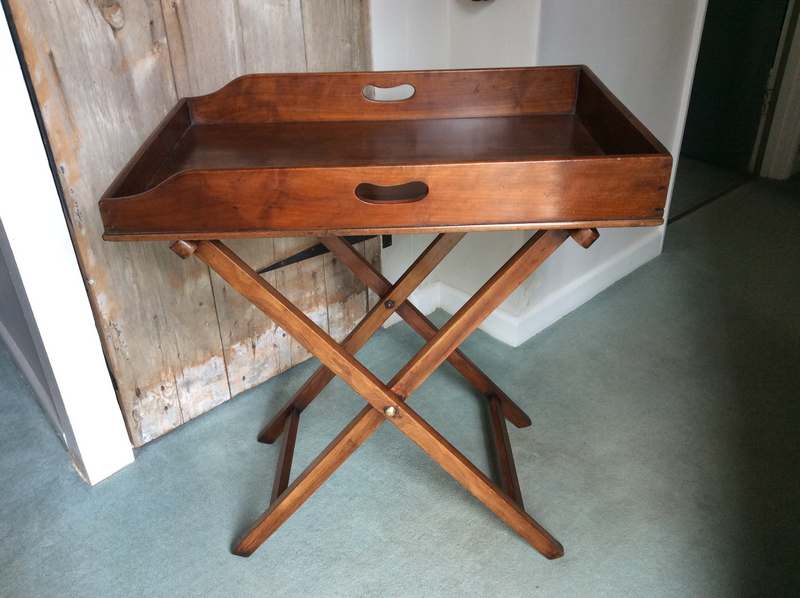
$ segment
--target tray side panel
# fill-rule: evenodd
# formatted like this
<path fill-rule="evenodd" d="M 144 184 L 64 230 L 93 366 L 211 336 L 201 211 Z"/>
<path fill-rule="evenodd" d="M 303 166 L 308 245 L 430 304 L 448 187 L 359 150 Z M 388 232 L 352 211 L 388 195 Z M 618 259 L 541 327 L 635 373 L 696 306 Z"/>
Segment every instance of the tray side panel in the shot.
<path fill-rule="evenodd" d="M 669 155 L 666 149 L 647 129 L 608 89 L 586 66 L 580 72 L 576 111 L 584 125 L 607 154 L 658 154 Z"/>
<path fill-rule="evenodd" d="M 532 67 L 525 68 L 446 71 L 429 71 L 251 75 L 236 79 L 215 93 L 189 100 L 194 120 L 200 123 L 245 123 L 383 120 L 493 116 L 574 112 L 579 67 Z M 411 99 L 395 101 L 378 101 L 367 99 L 362 92 L 366 85 L 388 88 L 404 84 L 414 85 L 415 91 Z"/>
<path fill-rule="evenodd" d="M 109 238 L 117 234 L 157 233 L 186 238 L 208 235 L 220 237 L 250 231 L 315 234 L 331 230 L 371 229 L 388 233 L 395 229 L 411 230 L 439 226 L 470 226 L 476 228 L 525 223 L 525 228 L 537 228 L 537 224 L 582 222 L 587 226 L 603 226 L 603 222 L 654 222 L 662 219 L 671 166 L 670 157 L 638 157 L 458 165 L 309 169 L 284 169 L 225 172 L 206 171 L 180 175 L 165 182 L 154 191 L 134 198 L 106 200 L 100 205 Z M 398 185 L 418 180 L 428 184 L 428 195 L 414 202 L 368 203 L 355 196 L 355 187 L 364 182 L 380 185 Z"/>
<path fill-rule="evenodd" d="M 152 184 L 153 175 L 168 156 L 191 126 L 191 118 L 187 102 L 183 100 L 168 114 L 156 130 L 152 133 L 118 176 L 104 195 L 111 196 L 124 196 L 142 192 Z"/>

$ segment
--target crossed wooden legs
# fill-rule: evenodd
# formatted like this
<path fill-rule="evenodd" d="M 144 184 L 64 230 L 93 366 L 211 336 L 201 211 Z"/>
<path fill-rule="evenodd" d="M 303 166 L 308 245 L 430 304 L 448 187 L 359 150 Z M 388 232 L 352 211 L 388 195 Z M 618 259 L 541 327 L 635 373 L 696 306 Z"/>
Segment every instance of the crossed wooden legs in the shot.
<path fill-rule="evenodd" d="M 499 488 L 420 416 L 404 400 L 429 377 L 504 299 L 571 235 L 585 247 L 592 242 L 584 231 L 556 231 L 537 232 L 438 332 L 430 323 L 420 325 L 429 341 L 386 386 L 352 355 L 389 315 L 385 312 L 405 303 L 408 295 L 463 235 L 440 235 L 428 249 L 341 345 L 337 343 L 219 241 L 177 242 L 172 248 L 184 258 L 193 253 L 212 268 L 229 284 L 291 334 L 323 363 L 332 374 L 339 376 L 369 403 L 305 470 L 289 485 L 281 490 L 282 482 L 276 481 L 271 505 L 235 547 L 234 553 L 245 556 L 251 554 L 386 420 L 395 425 L 455 479 L 544 556 L 555 559 L 563 554 L 563 548 L 551 535 L 523 510 L 515 471 L 501 471 L 504 491 Z M 493 414 L 494 434 L 497 452 L 509 449 L 505 433 L 505 421 L 497 414 L 515 412 L 499 394 L 487 392 Z M 287 409 L 280 426 L 288 419 L 289 425 L 281 453 L 281 462 L 288 453 L 290 462 L 301 402 Z M 479 370 L 471 365 L 459 371 L 477 382 Z M 324 241 L 332 250 L 337 246 L 337 240 L 327 237 Z M 487 390 L 494 384 L 483 376 L 482 384 Z M 288 482 L 288 467 L 283 473 Z"/>
<path fill-rule="evenodd" d="M 337 237 L 322 237 L 321 242 L 367 286 L 381 298 L 382 307 L 377 307 L 377 312 L 366 317 L 343 342 L 343 346 L 351 353 L 355 353 L 394 311 L 428 342 L 436 334 L 437 328 L 415 307 L 405 299 L 447 254 L 464 235 L 460 234 L 439 235 L 398 281 L 394 286 L 373 268 L 371 264 L 346 241 Z M 520 429 L 532 425 L 528 415 L 499 388 L 473 363 L 457 349 L 448 357 L 448 361 L 485 397 L 497 397 L 507 419 Z M 323 364 L 276 414 L 258 435 L 259 442 L 273 443 L 281 433 L 286 417 L 294 410 L 302 411 L 335 376 Z"/>

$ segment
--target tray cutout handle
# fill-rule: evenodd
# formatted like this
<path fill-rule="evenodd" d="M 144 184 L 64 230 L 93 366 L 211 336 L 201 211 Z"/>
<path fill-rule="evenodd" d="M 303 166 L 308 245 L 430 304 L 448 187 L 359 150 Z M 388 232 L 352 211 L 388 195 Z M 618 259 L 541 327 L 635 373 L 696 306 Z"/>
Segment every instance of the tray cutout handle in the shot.
<path fill-rule="evenodd" d="M 425 198 L 429 192 L 429 188 L 427 184 L 421 181 L 411 181 L 404 184 L 383 186 L 364 182 L 356 186 L 354 191 L 357 198 L 363 202 L 375 205 L 387 204 L 408 203 L 416 202 Z"/>
<path fill-rule="evenodd" d="M 416 91 L 415 87 L 410 84 L 401 84 L 390 87 L 382 87 L 370 84 L 362 88 L 362 96 L 369 101 L 380 102 L 397 102 L 409 100 L 415 95 Z"/>

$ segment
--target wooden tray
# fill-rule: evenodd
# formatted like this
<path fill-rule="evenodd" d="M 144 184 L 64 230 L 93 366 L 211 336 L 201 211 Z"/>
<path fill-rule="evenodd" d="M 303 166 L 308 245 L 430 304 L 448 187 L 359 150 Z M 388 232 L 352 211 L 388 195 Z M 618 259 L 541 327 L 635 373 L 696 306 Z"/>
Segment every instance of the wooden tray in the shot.
<path fill-rule="evenodd" d="M 180 100 L 99 200 L 107 240 L 230 238 L 234 237 L 324 235 L 661 225 L 671 169 L 671 155 L 585 66 L 474 70 L 250 75 L 238 78 L 211 95 Z M 378 101 L 373 87 L 389 88 L 401 85 L 413 85 L 413 95 L 406 100 Z"/>

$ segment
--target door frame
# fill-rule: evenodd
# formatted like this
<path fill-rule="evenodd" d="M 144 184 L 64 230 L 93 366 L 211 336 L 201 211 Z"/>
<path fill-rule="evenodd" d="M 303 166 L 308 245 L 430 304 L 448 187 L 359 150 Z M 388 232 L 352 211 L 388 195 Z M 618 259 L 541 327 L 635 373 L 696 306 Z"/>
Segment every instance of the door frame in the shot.
<path fill-rule="evenodd" d="M 776 179 L 788 179 L 794 172 L 800 147 L 800 0 L 793 0 L 787 10 L 787 22 L 788 32 L 783 45 L 783 51 L 779 51 L 780 59 L 784 64 L 780 69 L 777 96 L 773 115 L 769 124 L 769 133 L 765 146 L 763 157 L 758 174 L 764 177 Z"/>

